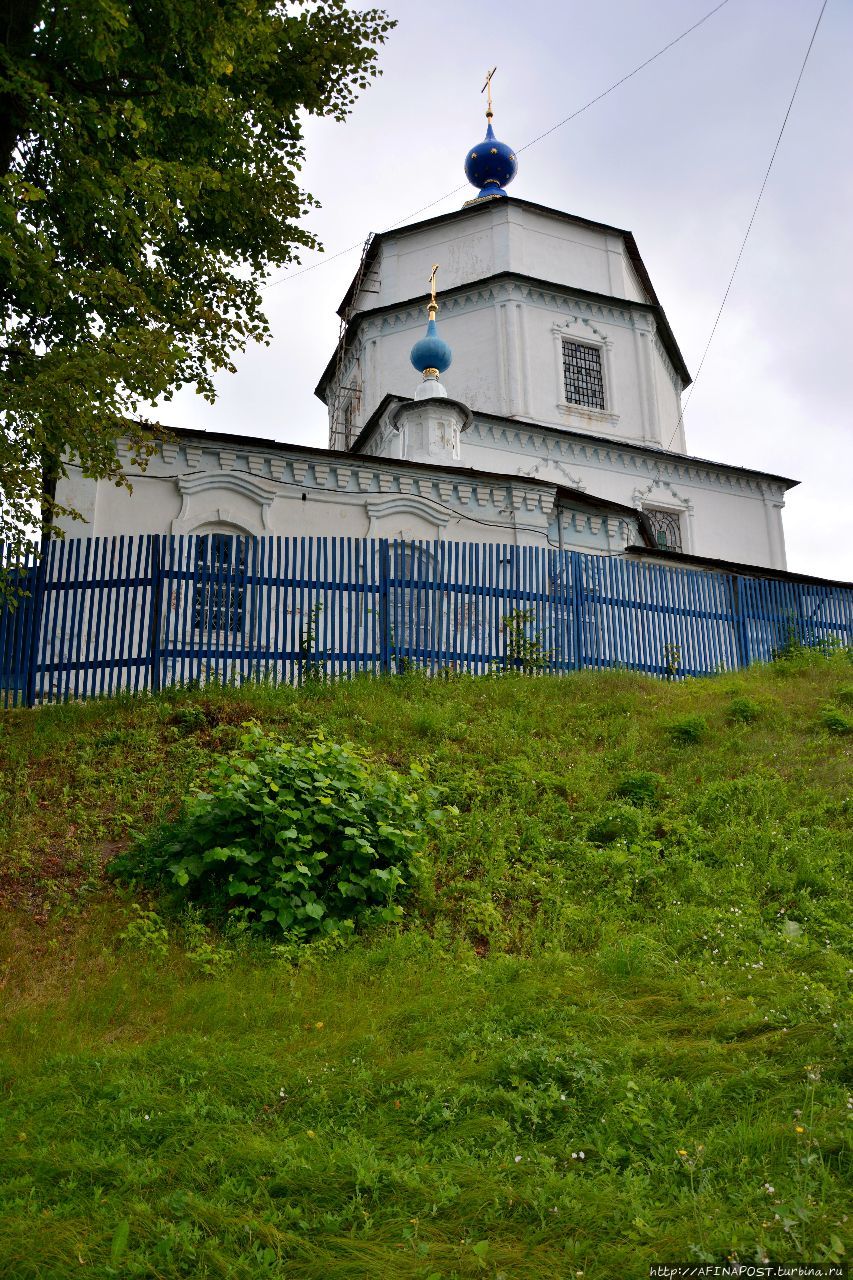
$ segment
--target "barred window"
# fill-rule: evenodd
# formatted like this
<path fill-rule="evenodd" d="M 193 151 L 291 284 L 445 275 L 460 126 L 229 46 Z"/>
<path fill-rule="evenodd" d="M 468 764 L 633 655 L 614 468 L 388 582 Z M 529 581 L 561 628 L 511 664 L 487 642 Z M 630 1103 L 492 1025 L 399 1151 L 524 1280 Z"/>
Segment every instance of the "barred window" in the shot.
<path fill-rule="evenodd" d="M 604 385 L 601 362 L 601 352 L 598 347 L 563 339 L 563 360 L 565 393 L 567 401 L 571 404 L 603 410 L 605 409 Z"/>
<path fill-rule="evenodd" d="M 193 612 L 194 630 L 204 632 L 225 632 L 233 635 L 241 631 L 243 627 L 247 538 L 215 533 L 199 537 L 196 548 L 195 585 Z"/>
<path fill-rule="evenodd" d="M 658 509 L 646 508 L 645 513 L 648 517 L 651 524 L 656 544 L 659 549 L 682 551 L 682 542 L 680 520 L 678 513 Z"/>

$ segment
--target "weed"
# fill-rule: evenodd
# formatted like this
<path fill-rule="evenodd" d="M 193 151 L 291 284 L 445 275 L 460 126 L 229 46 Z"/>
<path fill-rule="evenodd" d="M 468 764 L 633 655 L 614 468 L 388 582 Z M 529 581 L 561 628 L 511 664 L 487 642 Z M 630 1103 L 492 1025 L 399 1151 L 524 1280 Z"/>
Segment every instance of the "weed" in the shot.
<path fill-rule="evenodd" d="M 617 841 L 622 841 L 629 843 L 636 840 L 640 833 L 640 820 L 632 809 L 611 812 L 590 826 L 587 833 L 587 837 L 593 844 L 604 845 L 611 844 Z"/>
<path fill-rule="evenodd" d="M 168 930 L 160 916 L 154 910 L 142 908 L 137 902 L 130 905 L 131 916 L 124 929 L 118 936 L 118 940 L 126 947 L 160 959 L 166 956 L 169 946 Z"/>
<path fill-rule="evenodd" d="M 532 630 L 535 618 L 534 610 L 516 610 L 503 619 L 502 628 L 505 639 L 505 655 L 502 665 L 502 671 L 519 673 L 528 675 L 539 674 L 546 670 L 550 656 L 546 649 L 541 633 Z"/>
<path fill-rule="evenodd" d="M 846 715 L 837 708 L 831 705 L 827 705 L 820 711 L 820 720 L 823 726 L 830 732 L 837 735 L 845 735 L 853 732 L 853 719 Z"/>
<path fill-rule="evenodd" d="M 630 803 L 639 806 L 655 806 L 660 796 L 663 781 L 660 775 L 652 772 L 640 772 L 627 775 L 619 781 L 613 793 L 618 797 L 626 800 Z"/>
<path fill-rule="evenodd" d="M 730 702 L 727 713 L 728 719 L 734 723 L 749 724 L 753 723 L 761 717 L 761 709 L 753 700 L 743 696 L 734 696 Z"/>
<path fill-rule="evenodd" d="M 707 736 L 708 730 L 707 720 L 702 715 L 695 714 L 685 716 L 667 725 L 667 732 L 672 742 L 678 745 L 691 745 L 699 743 Z"/>

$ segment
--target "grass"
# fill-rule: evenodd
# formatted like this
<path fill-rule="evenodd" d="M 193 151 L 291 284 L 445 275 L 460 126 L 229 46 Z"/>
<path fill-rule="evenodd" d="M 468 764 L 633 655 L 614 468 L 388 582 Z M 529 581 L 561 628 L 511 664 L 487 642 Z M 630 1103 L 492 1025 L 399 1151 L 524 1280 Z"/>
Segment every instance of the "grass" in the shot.
<path fill-rule="evenodd" d="M 293 1280 L 575 1277 L 633 1280 L 661 1261 L 843 1261 L 849 1242 L 849 1005 L 850 736 L 837 728 L 850 709 L 850 662 L 801 655 L 736 676 L 668 684 L 621 672 L 546 678 L 357 681 L 299 691 L 251 687 L 9 712 L 0 719 L 2 830 L 0 892 L 7 912 L 0 950 L 0 1274 L 7 1277 L 286 1277 Z M 171 811 L 215 751 L 227 750 L 250 716 L 298 740 L 319 727 L 332 739 L 350 739 L 398 768 L 418 759 L 461 812 L 431 849 L 432 867 L 404 927 L 302 952 L 232 931 L 217 936 L 198 915 L 172 919 L 160 904 L 116 889 L 104 876 L 103 863 L 137 831 Z"/>

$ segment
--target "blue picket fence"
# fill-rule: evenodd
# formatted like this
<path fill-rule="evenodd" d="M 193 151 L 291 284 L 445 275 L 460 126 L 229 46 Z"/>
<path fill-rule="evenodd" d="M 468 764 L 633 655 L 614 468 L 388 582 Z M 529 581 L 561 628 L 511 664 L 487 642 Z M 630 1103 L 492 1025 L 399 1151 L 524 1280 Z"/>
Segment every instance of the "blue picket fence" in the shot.
<path fill-rule="evenodd" d="M 31 556 L 6 570 L 18 593 L 15 601 L 0 608 L 0 695 L 6 707 L 158 689 L 191 681 L 267 679 L 290 682 L 419 668 L 487 673 L 511 665 L 558 674 L 582 668 L 622 667 L 674 678 L 731 670 L 773 657 L 786 642 L 853 644 L 853 588 L 715 572 L 616 558 L 509 545 L 340 538 L 244 538 L 216 534 L 197 537 L 150 536 L 67 540 L 51 544 L 42 558 Z"/>

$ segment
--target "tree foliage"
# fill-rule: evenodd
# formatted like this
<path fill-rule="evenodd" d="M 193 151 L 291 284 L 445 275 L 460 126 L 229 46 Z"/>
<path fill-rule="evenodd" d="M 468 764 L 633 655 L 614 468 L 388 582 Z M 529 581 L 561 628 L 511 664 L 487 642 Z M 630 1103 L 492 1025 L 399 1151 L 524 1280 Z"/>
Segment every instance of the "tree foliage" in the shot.
<path fill-rule="evenodd" d="M 376 72 L 377 48 L 393 25 L 381 10 L 352 11 L 340 0 L 73 0 L 11 0 L 0 28 L 0 286 L 3 315 L 0 381 L 0 535 L 13 542 L 22 538 L 39 502 L 47 520 L 58 512 L 50 493 L 69 450 L 87 475 L 122 479 L 115 441 L 121 433 L 144 455 L 151 434 L 128 423 L 140 407 L 191 383 L 210 400 L 214 397 L 213 375 L 250 341 L 269 339 L 259 293 L 268 268 L 297 260 L 299 249 L 318 245 L 301 220 L 317 203 L 299 186 L 304 113 L 341 119 Z"/>

